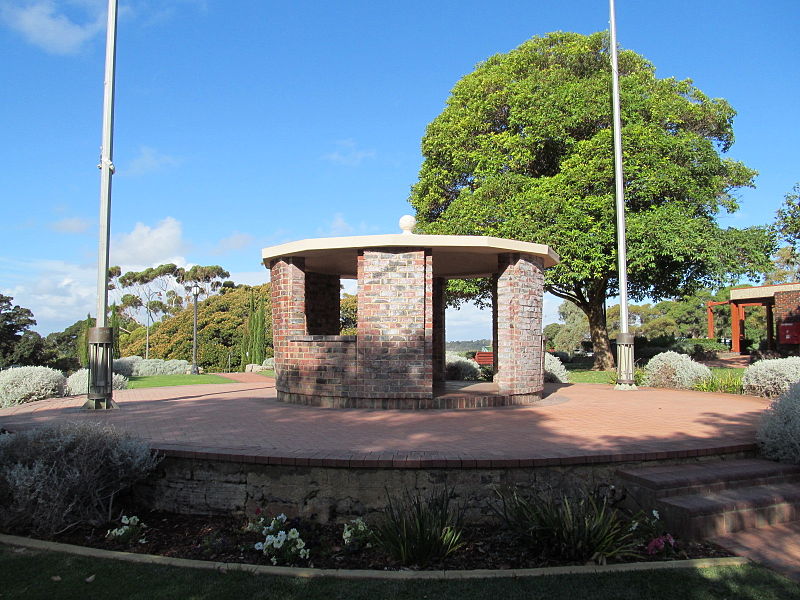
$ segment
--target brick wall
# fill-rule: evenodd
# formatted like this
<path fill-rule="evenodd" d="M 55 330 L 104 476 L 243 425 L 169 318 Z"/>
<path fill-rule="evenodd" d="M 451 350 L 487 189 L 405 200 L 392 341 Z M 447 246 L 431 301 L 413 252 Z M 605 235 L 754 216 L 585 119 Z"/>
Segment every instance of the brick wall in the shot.
<path fill-rule="evenodd" d="M 494 378 L 500 393 L 516 397 L 521 402 L 534 400 L 540 397 L 543 387 L 542 357 L 541 352 L 543 285 L 543 262 L 541 258 L 525 254 L 505 253 L 498 256 L 499 269 L 496 286 L 497 326 L 496 338 L 498 371 Z"/>
<path fill-rule="evenodd" d="M 285 257 L 271 262 L 271 289 L 273 329 L 273 345 L 275 352 L 276 389 L 280 392 L 288 392 L 296 370 L 292 365 L 293 357 L 289 353 L 291 345 L 290 338 L 307 334 L 305 310 L 305 259 L 296 257 Z"/>
<path fill-rule="evenodd" d="M 349 400 L 357 382 L 356 367 L 356 336 L 307 335 L 291 337 L 285 353 L 286 368 L 283 389 L 279 390 L 278 395 L 281 401 L 332 408 L 346 408 L 356 406 Z"/>
<path fill-rule="evenodd" d="M 341 293 L 340 276 L 307 272 L 305 283 L 305 307 L 308 335 L 338 335 L 340 331 L 340 297 Z"/>
<path fill-rule="evenodd" d="M 428 399 L 432 397 L 433 295 L 432 258 L 429 252 L 421 249 L 395 248 L 363 251 L 358 256 L 358 370 L 360 381 L 358 395 L 363 398 L 408 399 Z"/>
<path fill-rule="evenodd" d="M 784 351 L 796 351 L 798 345 L 794 344 L 780 344 L 781 336 L 781 323 L 796 322 L 800 321 L 800 291 L 784 291 L 775 293 L 774 300 L 773 316 L 778 334 L 777 339 L 778 345 L 778 349 Z"/>

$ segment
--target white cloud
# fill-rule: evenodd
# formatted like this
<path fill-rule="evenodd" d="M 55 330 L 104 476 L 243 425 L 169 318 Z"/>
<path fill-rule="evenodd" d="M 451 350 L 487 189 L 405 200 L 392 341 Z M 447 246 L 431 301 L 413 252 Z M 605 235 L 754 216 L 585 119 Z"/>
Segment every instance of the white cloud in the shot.
<path fill-rule="evenodd" d="M 160 171 L 181 165 L 181 159 L 160 152 L 154 148 L 147 146 L 140 146 L 138 155 L 129 162 L 126 167 L 120 169 L 120 175 L 127 176 L 138 176 Z"/>
<path fill-rule="evenodd" d="M 71 218 L 65 218 L 50 224 L 49 227 L 53 230 L 60 233 L 79 234 L 86 232 L 92 224 L 89 220 L 77 217 L 73 217 Z"/>
<path fill-rule="evenodd" d="M 106 13 L 103 3 L 98 1 L 69 2 L 70 5 L 80 7 L 83 18 L 79 20 L 66 15 L 63 3 L 58 8 L 53 0 L 36 0 L 22 3 L 5 3 L 0 6 L 0 17 L 7 26 L 20 33 L 30 43 L 50 53 L 63 55 L 76 53 L 87 42 L 105 29 Z"/>
<path fill-rule="evenodd" d="M 342 213 L 335 213 L 331 221 L 323 227 L 317 228 L 317 234 L 322 237 L 335 236 L 346 236 L 355 234 L 364 235 L 377 232 L 379 228 L 362 221 L 355 225 L 350 224 L 344 217 Z"/>
<path fill-rule="evenodd" d="M 247 233 L 234 232 L 234 233 L 220 240 L 216 245 L 212 251 L 213 254 L 218 255 L 227 254 L 250 246 L 254 241 L 254 237 Z"/>
<path fill-rule="evenodd" d="M 335 144 L 336 149 L 332 152 L 323 155 L 322 159 L 335 164 L 354 167 L 360 165 L 364 160 L 376 157 L 376 151 L 372 149 L 360 149 L 355 141 L 351 139 L 337 141 Z"/>
<path fill-rule="evenodd" d="M 186 260 L 183 256 L 187 246 L 183 239 L 181 223 L 172 217 L 167 217 L 153 227 L 137 222 L 132 232 L 113 236 L 110 245 L 111 264 L 123 266 L 135 270 L 159 264 L 174 263 L 180 266 L 186 266 Z"/>
<path fill-rule="evenodd" d="M 482 309 L 471 303 L 464 303 L 458 308 L 447 308 L 445 317 L 446 339 L 450 341 L 485 339 L 492 339 L 492 308 Z"/>

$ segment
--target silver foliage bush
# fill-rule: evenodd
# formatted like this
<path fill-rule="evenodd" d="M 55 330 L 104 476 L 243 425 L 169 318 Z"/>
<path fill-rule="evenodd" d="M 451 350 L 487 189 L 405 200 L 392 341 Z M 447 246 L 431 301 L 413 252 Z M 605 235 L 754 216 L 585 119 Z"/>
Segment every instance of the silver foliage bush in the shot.
<path fill-rule="evenodd" d="M 175 359 L 170 360 L 156 359 L 144 359 L 138 356 L 133 356 L 129 357 L 125 357 L 113 361 L 113 368 L 114 372 L 129 377 L 160 375 L 185 374 L 189 372 L 190 366 L 188 361 Z"/>
<path fill-rule="evenodd" d="M 63 396 L 65 391 L 66 379 L 60 371 L 42 366 L 24 366 L 22 367 L 11 367 L 0 372 L 0 407 L 6 407 L 43 399 Z"/>
<path fill-rule="evenodd" d="M 267 358 L 263 361 L 262 366 L 267 368 L 268 369 L 274 369 L 274 357 L 269 357 L 271 358 Z"/>
<path fill-rule="evenodd" d="M 656 355 L 646 364 L 643 385 L 654 387 L 685 389 L 690 389 L 703 380 L 711 377 L 711 371 L 706 366 L 696 362 L 686 355 L 668 351 Z"/>
<path fill-rule="evenodd" d="M 481 373 L 480 367 L 477 362 L 451 352 L 447 352 L 445 356 L 446 368 L 446 380 L 476 380 L 480 379 Z"/>
<path fill-rule="evenodd" d="M 49 537 L 79 525 L 101 526 L 111 520 L 114 501 L 118 494 L 149 474 L 160 461 L 144 441 L 99 423 L 83 422 L 46 425 L 32 430 L 0 435 L 0 526 L 6 531 Z"/>
<path fill-rule="evenodd" d="M 800 382 L 791 385 L 785 392 L 772 402 L 763 415 L 756 437 L 762 453 L 767 458 L 784 462 L 800 464 Z"/>
<path fill-rule="evenodd" d="M 789 357 L 780 359 L 762 360 L 752 364 L 745 371 L 742 381 L 744 393 L 769 398 L 777 397 L 785 391 L 794 383 L 800 381 L 800 357 Z"/>
<path fill-rule="evenodd" d="M 133 376 L 134 367 L 137 362 L 143 360 L 141 356 L 133 355 L 134 356 L 124 357 L 113 360 L 113 372 L 117 373 L 129 378 Z"/>
<path fill-rule="evenodd" d="M 558 357 L 550 353 L 545 353 L 544 362 L 544 382 L 565 383 L 569 383 L 569 373 Z"/>
<path fill-rule="evenodd" d="M 80 369 L 68 377 L 66 381 L 66 395 L 71 396 L 86 394 L 88 390 L 89 373 L 88 369 Z M 112 384 L 112 389 L 117 390 L 126 389 L 128 384 L 128 378 L 118 373 L 113 373 Z"/>

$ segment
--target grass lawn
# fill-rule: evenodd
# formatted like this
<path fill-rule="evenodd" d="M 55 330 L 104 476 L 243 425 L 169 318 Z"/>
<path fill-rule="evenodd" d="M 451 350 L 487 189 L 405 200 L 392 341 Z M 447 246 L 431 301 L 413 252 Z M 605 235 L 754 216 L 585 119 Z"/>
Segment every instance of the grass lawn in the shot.
<path fill-rule="evenodd" d="M 481 598 L 565 600 L 579 598 L 598 600 L 674 600 L 678 597 L 682 600 L 783 600 L 800 599 L 800 586 L 760 566 L 752 565 L 703 569 L 687 569 L 589 575 L 565 575 L 541 577 L 452 581 L 408 581 L 312 579 L 229 573 L 172 567 L 137 564 L 105 559 L 95 559 L 44 551 L 0 547 L 0 599 L 48 600 L 121 599 L 241 600 L 263 598 L 286 600 L 432 599 L 453 600 L 476 600 Z"/>
<path fill-rule="evenodd" d="M 182 375 L 167 375 L 139 376 L 129 378 L 128 385 L 129 388 L 144 388 L 201 384 L 214 384 L 233 383 L 233 381 L 217 375 L 208 374 L 192 375 Z"/>
<path fill-rule="evenodd" d="M 573 366 L 568 363 L 564 365 L 567 369 L 569 374 L 570 382 L 575 383 L 597 383 L 610 384 L 611 378 L 615 373 L 615 371 L 593 371 L 590 366 L 583 363 L 579 363 Z"/>

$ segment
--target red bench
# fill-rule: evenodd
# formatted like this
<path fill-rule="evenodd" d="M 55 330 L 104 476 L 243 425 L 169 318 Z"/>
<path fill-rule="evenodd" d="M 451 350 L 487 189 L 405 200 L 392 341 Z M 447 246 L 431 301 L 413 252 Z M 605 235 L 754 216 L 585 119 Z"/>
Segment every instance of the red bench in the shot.
<path fill-rule="evenodd" d="M 477 352 L 474 359 L 479 365 L 484 366 L 492 366 L 494 361 L 493 352 Z"/>

